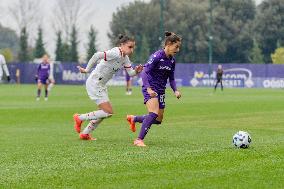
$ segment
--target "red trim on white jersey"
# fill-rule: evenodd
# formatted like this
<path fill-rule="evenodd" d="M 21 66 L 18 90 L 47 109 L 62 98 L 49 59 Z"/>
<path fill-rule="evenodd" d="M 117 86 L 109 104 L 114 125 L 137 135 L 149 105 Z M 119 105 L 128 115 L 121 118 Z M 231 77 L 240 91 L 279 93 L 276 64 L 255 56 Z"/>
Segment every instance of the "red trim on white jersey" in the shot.
<path fill-rule="evenodd" d="M 107 61 L 106 54 L 106 52 L 104 52 L 104 60 Z"/>
<path fill-rule="evenodd" d="M 123 53 L 121 49 L 119 47 L 119 50 L 122 57 L 123 55 Z"/>
<path fill-rule="evenodd" d="M 131 68 L 131 66 L 124 66 L 124 68 Z"/>

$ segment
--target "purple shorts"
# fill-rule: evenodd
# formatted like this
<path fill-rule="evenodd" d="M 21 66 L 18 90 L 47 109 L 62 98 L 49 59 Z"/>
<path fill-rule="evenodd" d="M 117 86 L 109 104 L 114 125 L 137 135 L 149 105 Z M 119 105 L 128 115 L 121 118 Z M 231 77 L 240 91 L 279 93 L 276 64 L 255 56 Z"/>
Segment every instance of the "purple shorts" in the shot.
<path fill-rule="evenodd" d="M 152 98 L 158 98 L 159 105 L 159 109 L 164 109 L 165 107 L 165 95 L 164 91 L 163 93 L 159 93 L 158 91 L 158 96 Z M 151 99 L 150 95 L 148 93 L 146 88 L 142 87 L 142 93 L 144 97 L 144 104 L 146 104 L 146 102 L 150 99 Z"/>
<path fill-rule="evenodd" d="M 125 76 L 126 81 L 130 81 L 131 77 L 129 75 L 127 71 L 124 73 L 126 73 Z"/>
<path fill-rule="evenodd" d="M 41 77 L 43 78 L 38 78 L 38 83 L 47 84 L 49 83 L 48 77 Z"/>

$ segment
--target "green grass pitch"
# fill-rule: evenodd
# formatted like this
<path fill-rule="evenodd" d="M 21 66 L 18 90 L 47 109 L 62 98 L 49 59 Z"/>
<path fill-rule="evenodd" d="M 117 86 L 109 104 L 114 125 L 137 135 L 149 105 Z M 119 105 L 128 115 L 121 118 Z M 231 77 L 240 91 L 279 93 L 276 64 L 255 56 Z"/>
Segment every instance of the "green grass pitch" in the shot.
<path fill-rule="evenodd" d="M 73 129 L 72 113 L 85 113 L 96 109 L 95 104 L 88 98 L 84 86 L 57 86 L 51 91 L 49 101 L 35 101 L 36 85 L 0 85 L 0 188 L 148 188 L 268 188 L 284 188 L 284 91 L 268 89 L 226 89 L 222 93 L 219 88 L 215 94 L 210 88 L 181 88 L 182 98 L 178 101 L 167 88 L 166 107 L 163 124 L 159 126 L 153 125 L 145 140 L 146 148 L 140 148 L 132 145 L 133 141 L 137 136 L 141 126 L 136 133 L 131 133 L 125 119 L 126 114 L 145 114 L 146 110 L 139 87 L 135 88 L 132 96 L 125 96 L 124 87 L 109 87 L 109 94 L 115 113 L 110 119 L 105 119 L 93 134 L 99 139 L 95 141 L 81 141 Z M 232 136 L 239 130 L 250 132 L 252 139 L 252 143 L 249 149 L 236 149 L 231 146 Z"/>

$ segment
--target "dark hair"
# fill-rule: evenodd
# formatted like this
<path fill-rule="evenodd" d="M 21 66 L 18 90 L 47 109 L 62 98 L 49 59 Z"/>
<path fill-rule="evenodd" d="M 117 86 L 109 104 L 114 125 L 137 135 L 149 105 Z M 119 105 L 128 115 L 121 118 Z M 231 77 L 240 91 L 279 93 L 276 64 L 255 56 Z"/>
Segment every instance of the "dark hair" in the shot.
<path fill-rule="evenodd" d="M 132 37 L 130 37 L 126 35 L 120 34 L 118 35 L 118 39 L 117 43 L 118 45 L 126 43 L 129 41 L 133 41 L 134 43 L 135 39 Z"/>
<path fill-rule="evenodd" d="M 172 43 L 181 42 L 182 38 L 176 34 L 172 32 L 166 31 L 165 30 L 165 35 L 164 46 L 165 46 L 170 43 Z"/>

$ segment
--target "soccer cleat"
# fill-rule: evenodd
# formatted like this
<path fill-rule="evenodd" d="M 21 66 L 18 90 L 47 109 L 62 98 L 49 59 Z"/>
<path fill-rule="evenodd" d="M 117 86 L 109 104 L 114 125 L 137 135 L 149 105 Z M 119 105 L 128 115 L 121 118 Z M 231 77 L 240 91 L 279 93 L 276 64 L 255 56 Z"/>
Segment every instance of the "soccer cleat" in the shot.
<path fill-rule="evenodd" d="M 97 140 L 97 139 L 90 136 L 90 134 L 82 134 L 82 133 L 79 135 L 80 139 L 85 140 Z"/>
<path fill-rule="evenodd" d="M 44 100 L 47 101 L 48 101 L 48 98 L 46 96 Z"/>
<path fill-rule="evenodd" d="M 74 123 L 75 121 L 74 128 L 76 131 L 76 132 L 80 133 L 81 131 L 81 125 L 83 121 L 82 122 L 79 118 L 79 113 L 78 115 L 77 113 L 73 115 Z"/>
<path fill-rule="evenodd" d="M 37 96 L 36 101 L 39 101 L 41 99 L 38 97 Z"/>
<path fill-rule="evenodd" d="M 136 128 L 134 120 L 134 116 L 132 115 L 127 115 L 127 120 L 129 123 L 130 129 L 133 133 L 134 132 L 136 131 Z"/>
<path fill-rule="evenodd" d="M 134 145 L 140 147 L 146 147 L 146 144 L 145 146 L 144 141 L 138 138 L 134 141 Z"/>

